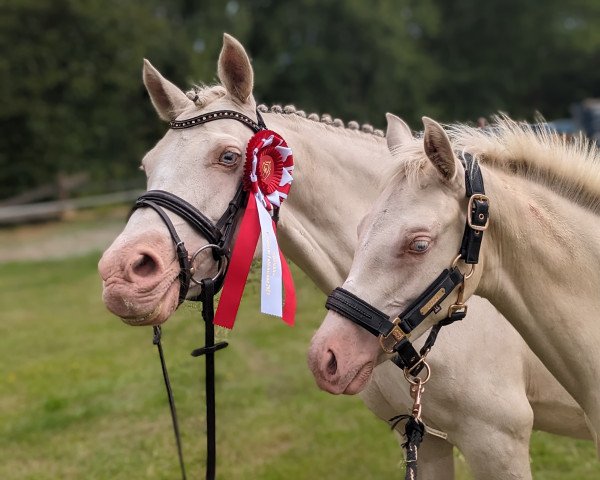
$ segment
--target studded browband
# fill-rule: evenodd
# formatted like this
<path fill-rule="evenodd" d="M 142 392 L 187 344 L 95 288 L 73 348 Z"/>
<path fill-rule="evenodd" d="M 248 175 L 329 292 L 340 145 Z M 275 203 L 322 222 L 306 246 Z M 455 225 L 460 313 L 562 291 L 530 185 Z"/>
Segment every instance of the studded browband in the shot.
<path fill-rule="evenodd" d="M 379 337 L 382 348 L 386 353 L 397 354 L 391 359 L 396 365 L 416 375 L 422 367 L 422 360 L 433 346 L 441 328 L 465 317 L 468 308 L 462 301 L 465 277 L 456 265 L 461 258 L 467 264 L 477 264 L 483 235 L 489 223 L 489 200 L 485 193 L 482 174 L 478 164 L 469 153 L 462 153 L 460 157 L 465 169 L 466 196 L 469 200 L 465 229 L 459 253 L 450 268 L 443 271 L 408 308 L 392 320 L 384 313 L 343 288 L 336 288 L 327 299 L 326 308 L 334 311 L 354 322 Z M 458 286 L 459 290 L 458 301 L 449 307 L 447 316 L 434 326 L 420 351 L 416 351 L 409 339 L 411 332 L 432 313 L 437 313 L 442 309 L 441 304 Z"/>
<path fill-rule="evenodd" d="M 266 129 L 266 126 L 258 110 L 256 110 L 257 122 L 256 122 L 244 114 L 230 110 L 218 110 L 180 121 L 176 120 L 168 122 L 171 129 L 184 129 L 219 119 L 230 119 L 238 121 L 249 127 L 256 133 L 261 130 Z"/>

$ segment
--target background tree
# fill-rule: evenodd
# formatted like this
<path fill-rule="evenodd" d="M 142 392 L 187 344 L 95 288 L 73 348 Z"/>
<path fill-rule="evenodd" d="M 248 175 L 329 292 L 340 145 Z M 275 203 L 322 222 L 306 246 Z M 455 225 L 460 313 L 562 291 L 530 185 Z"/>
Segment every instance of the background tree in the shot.
<path fill-rule="evenodd" d="M 417 129 L 422 113 L 448 121 L 467 121 L 501 110 L 530 119 L 536 110 L 551 118 L 567 116 L 570 103 L 600 94 L 600 3 L 595 0 L 524 2 L 517 0 L 373 0 L 238 0 L 197 2 L 190 0 L 4 0 L 0 5 L 0 129 L 0 197 L 7 197 L 53 178 L 59 173 L 89 170 L 99 190 L 109 180 L 136 178 L 143 181 L 136 169 L 144 152 L 158 139 L 165 128 L 153 112 L 141 82 L 142 57 L 147 57 L 169 78 L 184 89 L 196 82 L 215 82 L 216 63 L 224 30 L 241 39 L 254 60 L 257 99 L 266 103 L 294 103 L 297 107 L 385 127 L 383 114 L 388 110 L 402 115 Z"/>

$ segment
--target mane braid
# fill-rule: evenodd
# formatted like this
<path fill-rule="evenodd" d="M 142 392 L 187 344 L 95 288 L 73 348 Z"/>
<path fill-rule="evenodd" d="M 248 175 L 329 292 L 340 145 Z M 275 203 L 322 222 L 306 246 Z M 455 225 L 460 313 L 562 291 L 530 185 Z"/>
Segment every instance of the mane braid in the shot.
<path fill-rule="evenodd" d="M 305 111 L 296 109 L 295 105 L 287 105 L 283 107 L 280 105 L 276 104 L 269 107 L 263 104 L 258 106 L 258 110 L 262 113 L 269 113 L 295 115 L 299 116 L 303 118 L 330 126 L 341 128 L 345 128 L 352 131 L 359 131 L 364 133 L 371 134 L 377 137 L 385 137 L 383 130 L 375 129 L 371 124 L 364 124 L 361 126 L 355 121 L 350 121 L 346 127 L 342 119 L 334 118 L 328 114 L 324 114 L 320 115 L 316 113 L 312 113 L 307 115 Z"/>
<path fill-rule="evenodd" d="M 307 114 L 305 111 L 296 109 L 295 105 L 287 105 L 283 107 L 280 105 L 272 105 L 270 108 L 262 104 L 257 107 L 259 112 L 264 113 L 272 113 L 286 115 L 293 115 L 327 125 L 348 130 L 361 132 L 379 137 L 385 137 L 383 130 L 375 129 L 371 124 L 363 124 L 361 127 L 357 121 L 350 121 L 346 127 L 342 120 L 338 118 L 333 118 L 328 114 L 319 115 L 315 113 Z M 212 102 L 226 95 L 226 89 L 221 85 L 194 85 L 190 91 L 186 92 L 187 97 L 191 99 L 199 108 L 203 108 Z"/>

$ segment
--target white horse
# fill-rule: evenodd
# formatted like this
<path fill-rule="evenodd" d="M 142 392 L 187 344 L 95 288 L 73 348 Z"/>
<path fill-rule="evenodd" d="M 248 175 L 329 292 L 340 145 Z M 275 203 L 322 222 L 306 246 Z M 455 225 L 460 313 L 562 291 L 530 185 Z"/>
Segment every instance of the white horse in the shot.
<path fill-rule="evenodd" d="M 490 206 L 490 227 L 484 234 L 480 263 L 465 284 L 465 299 L 476 292 L 488 298 L 515 326 L 548 367 L 583 408 L 594 439 L 600 430 L 600 367 L 600 322 L 592 321 L 597 315 L 594 309 L 600 306 L 597 291 L 600 280 L 600 233 L 598 215 L 600 204 L 600 150 L 582 139 L 574 141 L 502 118 L 488 132 L 460 125 L 451 128 L 451 141 L 441 126 L 431 119 L 424 118 L 424 138 L 413 139 L 404 123 L 399 118 L 388 117 L 388 130 L 406 132 L 390 141 L 390 150 L 399 163 L 390 174 L 388 184 L 361 225 L 359 245 L 344 288 L 385 312 L 395 316 L 409 305 L 457 256 L 465 227 L 468 200 L 465 194 L 465 169 L 454 152 L 468 152 L 478 160 Z M 379 342 L 362 328 L 330 311 L 315 337 L 312 351 L 318 363 L 328 345 L 348 349 L 349 364 L 337 367 L 352 372 L 382 355 Z M 504 333 L 499 331 L 500 325 L 481 324 L 469 313 L 465 322 L 492 339 L 492 345 L 483 336 L 471 338 L 474 350 L 497 348 L 500 362 L 506 355 Z M 457 288 L 442 304 L 441 312 L 430 315 L 412 334 L 417 337 L 446 315 L 448 305 L 459 302 Z M 502 370 L 489 370 L 490 377 L 503 376 Z M 490 400 L 489 408 L 493 410 L 501 399 Z M 339 345 L 339 337 L 344 337 L 345 345 Z M 532 381 L 525 374 L 524 383 Z"/>
<path fill-rule="evenodd" d="M 512 329 L 487 302 L 474 298 L 471 315 L 478 320 L 458 328 L 464 335 L 449 334 L 440 339 L 431 362 L 438 371 L 454 372 L 454 381 L 432 382 L 428 388 L 428 402 L 436 402 L 435 414 L 426 419 L 432 426 L 448 432 L 449 442 L 432 437 L 427 439 L 420 454 L 422 478 L 453 479 L 452 445 L 458 445 L 478 478 L 496 478 L 516 453 L 524 462 L 522 477 L 529 478 L 527 442 L 532 426 L 556 433 L 586 437 L 579 407 L 541 365 Z M 294 182 L 290 195 L 282 207 L 278 235 L 284 253 L 305 271 L 322 290 L 327 292 L 340 283 L 348 271 L 356 244 L 356 228 L 371 202 L 376 198 L 390 160 L 384 138 L 373 133 L 359 131 L 356 124 L 345 130 L 342 123 L 327 116 L 322 119 L 301 112 L 285 113 L 278 107 L 263 115 L 267 126 L 281 134 L 293 149 L 295 161 Z M 184 198 L 215 221 L 225 209 L 240 182 L 245 146 L 252 132 L 237 121 L 219 120 L 186 130 L 170 130 L 145 157 L 142 164 L 148 178 L 148 188 L 167 190 Z M 142 208 L 132 215 L 123 231 L 99 261 L 99 270 L 104 282 L 103 298 L 108 308 L 130 325 L 158 324 L 167 320 L 177 306 L 179 268 L 171 238 L 164 224 L 152 210 Z M 195 89 L 187 95 L 167 80 L 147 61 L 144 67 L 144 82 L 158 114 L 165 120 L 184 119 L 214 110 L 231 109 L 255 118 L 256 103 L 252 95 L 253 71 L 243 47 L 232 37 L 226 35 L 217 68 L 222 85 Z M 373 372 L 374 380 L 362 396 L 368 406 L 383 420 L 402 413 L 412 404 L 401 371 L 386 361 Z M 479 337 L 476 326 L 479 321 L 498 324 L 509 345 L 499 345 L 495 340 L 497 333 L 490 333 L 486 350 L 469 341 L 465 336 Z M 190 252 L 206 244 L 186 223 L 168 213 Z M 490 378 L 487 365 L 491 358 L 502 356 L 507 351 L 501 377 Z M 194 265 L 198 275 L 215 273 L 214 261 L 208 257 Z M 491 398 L 507 398 L 501 409 Z M 345 386 L 337 392 L 353 393 L 358 390 Z M 558 405 L 560 415 L 556 415 L 549 405 Z M 514 438 L 524 439 L 515 445 Z"/>

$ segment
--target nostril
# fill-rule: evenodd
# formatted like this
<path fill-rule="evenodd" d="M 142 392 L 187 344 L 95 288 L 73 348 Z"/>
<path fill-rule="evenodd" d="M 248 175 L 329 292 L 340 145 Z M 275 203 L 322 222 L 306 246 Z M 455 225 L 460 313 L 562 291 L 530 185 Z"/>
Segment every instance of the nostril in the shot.
<path fill-rule="evenodd" d="M 329 357 L 326 368 L 327 374 L 332 376 L 336 374 L 337 370 L 337 360 L 335 355 L 333 351 L 328 349 L 327 354 Z"/>
<path fill-rule="evenodd" d="M 154 275 L 158 269 L 158 265 L 152 256 L 145 254 L 140 254 L 138 258 L 133 262 L 132 267 L 132 272 L 137 276 L 142 277 L 146 277 Z"/>

